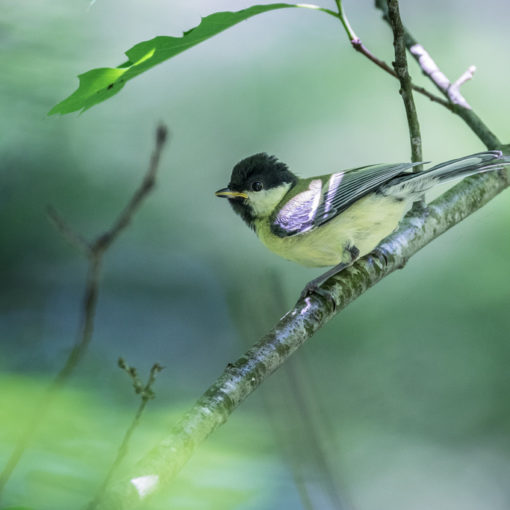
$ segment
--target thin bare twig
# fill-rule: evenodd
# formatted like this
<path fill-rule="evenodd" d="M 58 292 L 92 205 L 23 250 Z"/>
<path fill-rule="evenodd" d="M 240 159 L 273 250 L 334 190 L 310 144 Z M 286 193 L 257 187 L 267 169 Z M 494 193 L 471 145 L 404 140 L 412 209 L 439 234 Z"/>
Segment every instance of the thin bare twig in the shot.
<path fill-rule="evenodd" d="M 158 168 L 162 150 L 166 142 L 168 135 L 168 131 L 165 125 L 159 125 L 156 132 L 155 147 L 152 154 L 148 170 L 141 184 L 131 199 L 112 226 L 109 230 L 97 238 L 93 244 L 93 249 L 99 251 L 107 249 L 127 226 L 145 198 L 154 186 L 156 174 Z"/>
<path fill-rule="evenodd" d="M 398 78 L 396 72 L 386 63 L 378 58 L 367 49 L 359 38 L 350 41 L 353 48 L 386 72 L 396 78 Z M 452 111 L 452 107 L 449 102 L 431 93 L 423 87 L 411 83 L 412 89 L 428 98 L 433 102 L 439 104 Z"/>
<path fill-rule="evenodd" d="M 388 10 L 388 14 L 394 38 L 394 43 L 395 57 L 394 68 L 400 82 L 400 91 L 405 107 L 409 131 L 411 150 L 411 156 L 412 162 L 423 162 L 422 147 L 420 128 L 416 108 L 413 97 L 411 80 L 408 70 L 404 37 L 404 30 L 400 16 L 398 0 L 387 0 Z M 418 165 L 413 171 L 423 171 L 423 165 Z"/>
<path fill-rule="evenodd" d="M 452 88 L 451 83 L 445 75 L 440 70 L 428 53 L 414 38 L 404 26 L 404 39 L 406 47 L 414 57 L 424 72 L 448 100 L 445 100 L 416 85 L 412 83 L 412 89 L 461 117 L 488 149 L 496 149 L 501 146 L 501 142 L 470 107 L 465 99 L 460 95 L 460 91 L 454 87 Z M 343 10 L 341 0 L 335 0 L 338 8 L 338 13 L 329 13 L 340 19 L 353 48 L 389 74 L 397 78 L 397 74 L 390 66 L 370 52 L 355 33 L 348 21 Z M 389 24 L 387 0 L 375 0 L 375 6 L 383 12 L 383 17 Z"/>
<path fill-rule="evenodd" d="M 126 207 L 121 213 L 110 229 L 89 243 L 73 230 L 52 207 L 48 207 L 48 214 L 50 219 L 67 242 L 78 248 L 89 260 L 89 265 L 86 284 L 83 299 L 81 322 L 76 341 L 63 366 L 48 388 L 45 394 L 39 401 L 33 412 L 33 418 L 27 421 L 27 425 L 9 458 L 0 474 L 0 493 L 1 493 L 31 440 L 35 432 L 50 408 L 55 397 L 84 356 L 93 335 L 95 312 L 98 298 L 100 274 L 103 256 L 105 251 L 128 224 L 153 186 L 162 150 L 167 138 L 167 128 L 161 124 L 157 129 L 155 146 L 148 170 L 141 184 Z"/>
<path fill-rule="evenodd" d="M 476 66 L 472 65 L 453 83 L 449 87 L 448 91 L 448 95 L 450 98 L 457 97 L 462 97 L 460 93 L 460 88 L 463 84 L 472 79 L 476 70 Z M 465 106 L 469 109 L 471 109 L 470 105 Z M 453 99 L 451 99 L 454 103 Z"/>
<path fill-rule="evenodd" d="M 137 427 L 147 404 L 151 400 L 155 398 L 155 394 L 152 387 L 156 379 L 158 373 L 164 369 L 159 363 L 155 363 L 151 368 L 147 382 L 144 385 L 139 378 L 135 367 L 130 366 L 120 357 L 118 361 L 118 366 L 126 372 L 132 380 L 134 392 L 140 396 L 140 403 L 136 413 L 123 438 L 113 462 L 94 498 L 86 507 L 87 510 L 93 510 L 97 507 L 114 474 L 120 465 L 127 453 L 132 434 Z"/>
<path fill-rule="evenodd" d="M 446 76 L 439 68 L 430 55 L 425 49 L 410 33 L 404 26 L 404 39 L 406 47 L 413 56 L 424 73 L 434 84 L 443 95 L 448 98 L 449 109 L 454 113 L 460 116 L 488 149 L 496 149 L 501 147 L 501 142 L 496 136 L 477 115 L 465 99 L 460 93 L 459 86 L 466 81 L 465 77 L 457 87 L 453 87 L 450 81 Z M 375 7 L 382 11 L 384 20 L 390 23 L 388 15 L 388 8 L 386 0 L 375 0 Z"/>
<path fill-rule="evenodd" d="M 355 50 L 363 55 L 376 65 L 395 78 L 399 78 L 398 77 L 394 69 L 376 56 L 365 46 L 360 38 L 356 34 L 352 28 L 344 12 L 341 0 L 335 0 L 339 12 L 331 14 L 340 20 L 349 39 L 352 46 Z M 412 89 L 428 98 L 432 101 L 442 105 L 447 109 L 452 110 L 452 106 L 449 102 L 421 87 L 411 83 Z"/>
<path fill-rule="evenodd" d="M 444 73 L 439 68 L 428 52 L 420 44 L 416 43 L 409 47 L 410 52 L 418 63 L 423 72 L 436 86 L 442 93 L 446 95 L 451 103 L 461 106 L 467 109 L 472 109 L 459 90 L 460 84 L 454 90 L 450 81 Z"/>
<path fill-rule="evenodd" d="M 85 256 L 90 257 L 91 246 L 87 240 L 79 234 L 74 231 L 53 206 L 49 205 L 46 210 L 48 217 L 62 237 L 73 247 L 82 252 Z"/>

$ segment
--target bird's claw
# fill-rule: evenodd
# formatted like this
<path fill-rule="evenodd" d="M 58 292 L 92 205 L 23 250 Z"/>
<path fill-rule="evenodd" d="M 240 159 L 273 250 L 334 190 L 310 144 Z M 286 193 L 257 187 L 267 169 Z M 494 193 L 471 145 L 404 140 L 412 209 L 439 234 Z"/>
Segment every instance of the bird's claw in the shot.
<path fill-rule="evenodd" d="M 308 282 L 300 294 L 300 300 L 309 297 L 314 294 L 321 296 L 332 304 L 334 311 L 336 308 L 336 303 L 331 294 L 331 293 L 320 287 L 319 287 L 318 283 L 312 282 Z"/>

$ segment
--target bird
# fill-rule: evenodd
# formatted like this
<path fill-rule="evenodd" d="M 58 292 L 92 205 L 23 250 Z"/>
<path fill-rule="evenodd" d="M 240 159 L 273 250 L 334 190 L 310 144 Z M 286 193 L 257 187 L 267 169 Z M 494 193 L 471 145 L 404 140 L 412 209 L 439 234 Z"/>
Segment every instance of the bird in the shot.
<path fill-rule="evenodd" d="M 260 240 L 269 250 L 286 259 L 308 267 L 333 267 L 308 283 L 300 294 L 303 298 L 314 293 L 323 294 L 320 284 L 374 250 L 378 244 L 395 230 L 414 202 L 421 199 L 426 191 L 438 184 L 484 172 L 498 170 L 510 164 L 510 158 L 497 149 L 446 161 L 421 172 L 412 171 L 419 163 L 378 164 L 359 167 L 309 178 L 300 178 L 290 171 L 287 165 L 268 153 L 258 153 L 241 160 L 233 168 L 228 186 L 217 191 L 214 195 L 227 199 L 233 209 L 256 234 Z"/>

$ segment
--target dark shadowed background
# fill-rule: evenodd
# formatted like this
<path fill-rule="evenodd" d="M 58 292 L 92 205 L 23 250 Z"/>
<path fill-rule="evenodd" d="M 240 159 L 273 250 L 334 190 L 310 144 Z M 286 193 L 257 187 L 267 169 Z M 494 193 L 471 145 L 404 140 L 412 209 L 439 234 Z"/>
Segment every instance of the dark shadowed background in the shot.
<path fill-rule="evenodd" d="M 138 184 L 147 166 L 157 122 L 166 122 L 173 134 L 161 165 L 157 188 L 125 233 L 106 255 L 94 336 L 86 358 L 50 412 L 7 487 L 3 504 L 41 510 L 77 509 L 89 499 L 105 473 L 137 405 L 126 375 L 115 366 L 120 355 L 145 374 L 154 361 L 166 366 L 155 386 L 156 393 L 133 439 L 128 463 L 150 448 L 214 379 L 293 304 L 305 282 L 320 273 L 282 260 L 266 250 L 214 191 L 227 185 L 232 166 L 241 158 L 262 150 L 278 156 L 298 175 L 309 176 L 367 164 L 409 160 L 407 127 L 397 82 L 352 50 L 339 23 L 331 17 L 304 9 L 276 11 L 248 20 L 128 83 L 117 96 L 81 115 L 46 117 L 52 106 L 76 89 L 76 75 L 94 67 L 119 65 L 128 47 L 157 35 L 177 35 L 199 23 L 201 15 L 249 6 L 248 0 L 113 1 L 4 1 L 1 8 L 0 158 L 0 467 L 9 454 L 39 397 L 63 363 L 76 336 L 86 269 L 86 260 L 63 241 L 44 215 L 47 203 L 55 206 L 76 230 L 91 238 L 106 228 Z M 278 508 L 340 508 L 332 494 L 339 494 L 344 508 L 360 510 L 507 509 L 510 505 L 510 340 L 510 193 L 506 192 L 414 257 L 404 269 L 381 282 L 326 326 L 295 355 L 291 369 L 274 375 L 198 451 L 167 494 L 152 502 L 152 508 L 266 510 Z M 462 90 L 476 111 L 504 142 L 508 142 L 510 5 L 502 0 L 484 2 L 407 0 L 401 7 L 404 21 L 452 80 L 474 63 L 478 73 Z M 418 95 L 425 159 L 437 162 L 484 149 L 460 119 Z M 345 0 L 344 6 L 357 33 L 377 55 L 391 62 L 393 38 L 370 1 Z M 410 69 L 416 81 L 428 85 L 413 61 Z"/>

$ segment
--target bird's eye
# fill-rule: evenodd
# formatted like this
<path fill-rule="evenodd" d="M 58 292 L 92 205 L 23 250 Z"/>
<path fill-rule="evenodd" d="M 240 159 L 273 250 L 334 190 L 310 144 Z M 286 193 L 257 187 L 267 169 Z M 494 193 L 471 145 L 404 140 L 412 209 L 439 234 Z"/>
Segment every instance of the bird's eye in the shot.
<path fill-rule="evenodd" d="M 252 190 L 257 192 L 262 190 L 263 188 L 263 184 L 259 181 L 255 181 L 257 182 L 253 182 L 251 186 Z"/>

